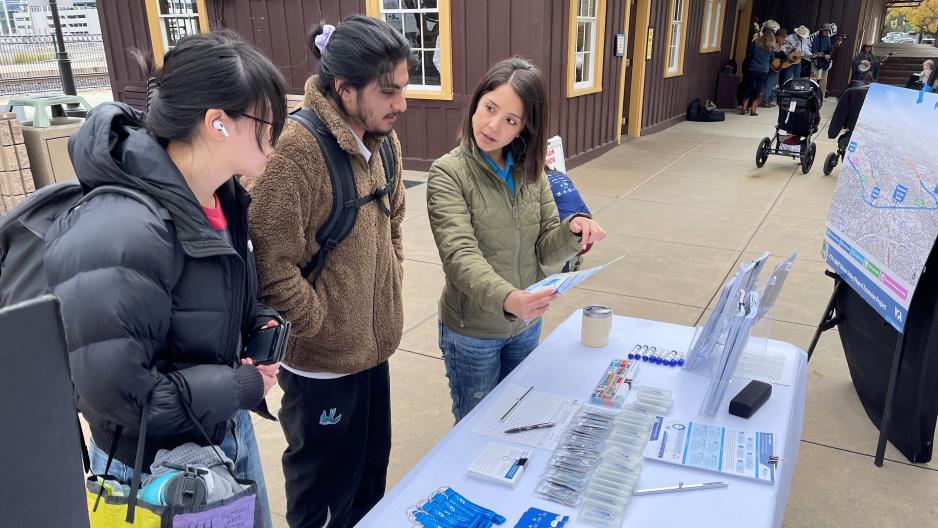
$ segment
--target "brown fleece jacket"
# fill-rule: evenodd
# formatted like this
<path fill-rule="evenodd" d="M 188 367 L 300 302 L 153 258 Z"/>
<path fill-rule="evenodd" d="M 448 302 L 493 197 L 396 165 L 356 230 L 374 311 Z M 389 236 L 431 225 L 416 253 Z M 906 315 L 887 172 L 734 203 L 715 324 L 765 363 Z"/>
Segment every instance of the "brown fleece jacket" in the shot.
<path fill-rule="evenodd" d="M 390 218 L 373 202 L 359 209 L 355 226 L 349 234 L 329 255 L 324 268 L 314 287 L 299 272 L 320 249 L 314 237 L 332 210 L 332 184 L 317 142 L 302 125 L 289 119 L 276 146 L 276 153 L 261 177 L 244 181 L 253 198 L 249 218 L 256 259 L 262 299 L 294 325 L 285 364 L 300 370 L 346 374 L 357 373 L 386 361 L 398 346 L 402 335 L 403 317 L 401 290 L 403 255 L 401 225 L 404 215 L 405 192 L 401 175 L 401 149 L 395 133 L 390 134 L 396 169 L 396 187 L 391 195 L 382 199 L 391 212 Z M 314 76 L 306 82 L 304 106 L 311 107 L 328 127 L 349 157 L 359 196 L 366 196 L 385 184 L 385 174 L 379 148 L 381 138 L 366 136 L 364 142 L 372 154 L 369 164 L 360 153 L 352 131 L 334 106 L 315 88 Z"/>

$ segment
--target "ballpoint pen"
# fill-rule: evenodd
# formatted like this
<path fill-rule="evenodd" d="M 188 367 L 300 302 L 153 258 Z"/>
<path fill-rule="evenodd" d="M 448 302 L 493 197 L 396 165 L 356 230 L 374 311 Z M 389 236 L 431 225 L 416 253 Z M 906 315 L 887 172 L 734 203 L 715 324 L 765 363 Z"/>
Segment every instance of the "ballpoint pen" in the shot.
<path fill-rule="evenodd" d="M 504 421 L 507 416 L 511 413 L 524 398 L 533 390 L 534 386 L 533 385 L 526 390 L 522 396 L 518 398 L 518 399 L 502 416 L 499 421 Z"/>
<path fill-rule="evenodd" d="M 517 427 L 508 429 L 503 432 L 506 434 L 512 434 L 527 431 L 547 428 L 554 427 L 556 424 L 553 422 L 547 422 L 545 423 L 534 424 L 530 425 Z"/>
<path fill-rule="evenodd" d="M 646 495 L 662 493 L 688 491 L 717 488 L 728 487 L 729 483 L 725 481 L 721 481 L 719 482 L 714 482 L 695 484 L 684 484 L 683 482 L 679 482 L 677 486 L 671 486 L 655 488 L 640 489 L 633 492 L 633 495 Z"/>

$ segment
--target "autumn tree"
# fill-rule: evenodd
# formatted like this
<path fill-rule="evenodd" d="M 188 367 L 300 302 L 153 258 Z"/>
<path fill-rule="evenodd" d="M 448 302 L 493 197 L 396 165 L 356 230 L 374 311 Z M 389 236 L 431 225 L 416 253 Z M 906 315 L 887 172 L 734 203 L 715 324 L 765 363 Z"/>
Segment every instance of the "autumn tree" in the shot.
<path fill-rule="evenodd" d="M 916 7 L 908 7 L 895 9 L 894 11 L 903 18 L 917 31 L 921 34 L 928 33 L 933 35 L 938 33 L 938 0 L 924 0 Z"/>

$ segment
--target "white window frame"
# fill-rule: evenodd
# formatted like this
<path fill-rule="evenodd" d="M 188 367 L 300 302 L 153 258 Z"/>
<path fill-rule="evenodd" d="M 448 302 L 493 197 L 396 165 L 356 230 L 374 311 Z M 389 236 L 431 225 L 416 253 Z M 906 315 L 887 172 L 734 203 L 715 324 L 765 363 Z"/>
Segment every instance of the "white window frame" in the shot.
<path fill-rule="evenodd" d="M 166 0 L 171 7 L 178 5 L 181 9 L 191 4 L 193 11 L 188 13 L 162 13 L 161 0 L 156 0 L 155 5 L 159 22 L 159 30 L 162 38 L 163 48 L 164 52 L 171 50 L 174 46 L 169 45 L 169 38 L 166 20 L 186 20 L 185 24 L 187 31 L 195 26 L 196 33 L 187 33 L 187 35 L 200 33 L 202 30 L 200 22 L 200 10 L 202 7 L 201 3 L 196 0 Z"/>
<path fill-rule="evenodd" d="M 385 8 L 383 0 L 378 0 L 378 18 L 387 22 L 387 15 L 400 15 L 402 20 L 410 13 L 416 17 L 421 14 L 436 14 L 439 25 L 441 16 L 440 1 L 438 0 L 436 8 L 427 8 L 423 7 L 423 2 L 419 3 L 420 7 L 415 9 L 407 8 Z M 420 76 L 425 83 L 427 75 L 426 72 L 427 65 L 425 59 L 425 52 L 432 51 L 436 54 L 442 53 L 443 44 L 439 41 L 443 38 L 439 35 L 437 42 L 441 46 L 432 48 L 422 47 L 418 47 L 412 48 L 413 53 L 419 57 L 422 70 Z M 440 85 L 420 84 L 408 84 L 407 90 L 420 92 L 443 93 L 444 73 L 439 71 L 440 81 Z M 418 24 L 420 32 L 419 43 L 424 45 L 424 28 L 422 24 Z M 435 65 L 429 64 L 432 68 Z M 399 6 L 403 5 L 399 2 Z"/>
<path fill-rule="evenodd" d="M 173 18 L 194 19 L 197 33 L 203 33 L 210 30 L 208 22 L 208 12 L 204 0 L 192 0 L 196 13 L 186 14 L 163 13 L 160 4 L 160 0 L 145 0 L 147 15 L 147 25 L 150 32 L 150 43 L 153 53 L 153 61 L 157 67 L 163 67 L 163 55 L 172 48 L 169 44 L 169 38 L 166 31 L 165 20 Z M 180 0 L 166 0 L 171 4 Z"/>
<path fill-rule="evenodd" d="M 568 79 L 567 84 L 567 97 L 573 97 L 602 91 L 602 77 L 603 63 L 605 56 L 605 38 L 606 0 L 570 0 L 569 7 L 567 70 Z M 581 49 L 579 39 L 579 30 L 582 25 L 587 28 L 588 36 Z M 577 80 L 577 64 L 581 65 L 582 80 Z"/>
<path fill-rule="evenodd" d="M 597 0 L 582 0 L 577 2 L 576 27 L 574 50 L 575 63 L 574 67 L 576 73 L 576 65 L 581 65 L 582 80 L 578 81 L 574 77 L 574 90 L 590 89 L 594 86 L 596 66 L 596 38 L 598 26 L 598 17 L 596 12 Z M 581 25 L 588 30 L 584 33 L 588 35 L 583 43 L 582 51 L 579 51 Z M 588 13 L 582 13 L 580 8 L 585 5 Z"/>
<path fill-rule="evenodd" d="M 684 50 L 684 44 L 686 40 L 686 35 L 688 7 L 690 0 L 670 0 L 669 4 L 668 17 L 669 21 L 668 28 L 668 37 L 666 43 L 665 77 L 679 76 L 683 74 Z M 676 12 L 679 18 L 675 16 Z"/>

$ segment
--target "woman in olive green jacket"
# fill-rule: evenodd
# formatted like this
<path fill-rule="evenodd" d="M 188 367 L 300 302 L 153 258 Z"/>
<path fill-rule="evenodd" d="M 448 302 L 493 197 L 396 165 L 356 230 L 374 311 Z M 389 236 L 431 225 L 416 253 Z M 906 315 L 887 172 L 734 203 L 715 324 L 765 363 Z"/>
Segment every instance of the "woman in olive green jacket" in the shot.
<path fill-rule="evenodd" d="M 545 276 L 540 266 L 563 263 L 588 245 L 603 238 L 606 234 L 596 222 L 582 214 L 560 220 L 551 190 L 543 170 L 546 151 L 548 102 L 542 73 L 524 59 L 512 58 L 497 63 L 479 84 L 468 107 L 460 133 L 461 145 L 435 162 L 431 168 L 428 183 L 428 213 L 447 281 L 440 302 L 440 346 L 443 352 L 456 421 L 462 418 L 538 345 L 542 316 L 556 296 L 552 290 L 532 294 L 524 290 Z"/>

